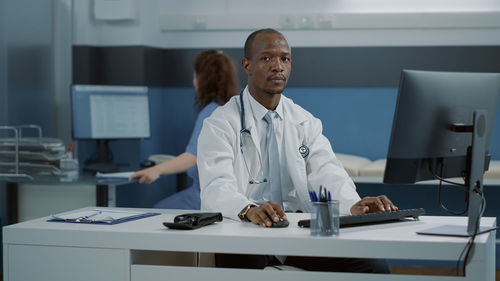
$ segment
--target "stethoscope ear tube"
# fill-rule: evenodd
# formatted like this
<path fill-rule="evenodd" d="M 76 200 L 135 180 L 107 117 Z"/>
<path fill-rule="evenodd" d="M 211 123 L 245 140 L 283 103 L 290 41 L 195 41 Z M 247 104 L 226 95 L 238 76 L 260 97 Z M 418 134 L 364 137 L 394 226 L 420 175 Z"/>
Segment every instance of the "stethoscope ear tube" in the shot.
<path fill-rule="evenodd" d="M 243 130 L 246 130 L 245 117 L 244 103 L 243 98 L 243 91 L 241 91 L 240 94 L 240 98 L 241 116 L 240 115 L 241 123 L 241 129 L 240 133 L 245 131 Z"/>

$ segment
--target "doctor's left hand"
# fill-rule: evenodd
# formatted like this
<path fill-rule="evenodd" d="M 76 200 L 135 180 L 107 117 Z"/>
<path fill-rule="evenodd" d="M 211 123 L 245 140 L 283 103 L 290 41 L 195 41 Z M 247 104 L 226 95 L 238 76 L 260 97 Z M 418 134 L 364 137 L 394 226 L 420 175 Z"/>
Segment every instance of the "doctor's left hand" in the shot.
<path fill-rule="evenodd" d="M 248 210 L 247 215 L 247 219 L 253 223 L 265 227 L 270 227 L 272 224 L 272 222 L 278 222 L 280 217 L 284 220 L 288 220 L 280 204 L 271 201 L 267 201 L 259 206 L 253 207 Z"/>

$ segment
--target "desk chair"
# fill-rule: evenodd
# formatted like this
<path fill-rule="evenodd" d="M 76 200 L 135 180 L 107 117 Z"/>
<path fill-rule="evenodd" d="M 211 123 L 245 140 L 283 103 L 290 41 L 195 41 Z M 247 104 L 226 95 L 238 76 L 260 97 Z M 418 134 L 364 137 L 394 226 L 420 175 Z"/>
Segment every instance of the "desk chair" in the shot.
<path fill-rule="evenodd" d="M 216 267 L 215 262 L 215 257 L 213 253 L 197 253 L 197 266 L 200 267 Z M 300 268 L 287 265 L 275 265 L 271 266 L 268 266 L 263 269 L 266 270 L 272 270 L 277 271 L 275 270 L 284 271 L 304 271 L 304 270 Z"/>

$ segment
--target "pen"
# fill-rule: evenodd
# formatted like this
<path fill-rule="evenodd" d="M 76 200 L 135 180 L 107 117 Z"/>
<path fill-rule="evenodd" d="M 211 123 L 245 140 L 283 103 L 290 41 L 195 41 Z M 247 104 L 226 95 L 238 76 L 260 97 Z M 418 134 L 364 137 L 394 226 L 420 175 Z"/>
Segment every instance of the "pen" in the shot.
<path fill-rule="evenodd" d="M 314 190 L 310 190 L 308 191 L 311 202 L 330 202 L 332 201 L 331 192 L 327 190 L 327 188 L 321 185 L 319 188 L 319 193 L 318 191 L 319 197 L 317 194 Z"/>
<path fill-rule="evenodd" d="M 318 202 L 318 198 L 315 192 L 316 191 L 310 190 L 309 193 L 310 198 L 311 202 Z"/>
<path fill-rule="evenodd" d="M 74 220 L 77 221 L 86 221 L 90 218 L 100 214 L 103 212 L 99 210 L 99 211 L 96 212 L 92 214 L 87 216 L 83 216 L 76 219 Z"/>
<path fill-rule="evenodd" d="M 313 191 L 310 190 L 308 191 L 311 202 L 315 202 L 314 198 L 314 194 Z"/>
<path fill-rule="evenodd" d="M 330 193 L 327 189 L 326 187 L 320 186 L 320 202 L 321 202 L 318 207 L 320 210 L 319 209 L 319 214 L 321 217 L 318 222 L 322 224 L 321 230 L 326 232 L 330 232 L 332 228 L 331 220 L 330 207 L 328 203 L 330 201 L 331 197 Z"/>

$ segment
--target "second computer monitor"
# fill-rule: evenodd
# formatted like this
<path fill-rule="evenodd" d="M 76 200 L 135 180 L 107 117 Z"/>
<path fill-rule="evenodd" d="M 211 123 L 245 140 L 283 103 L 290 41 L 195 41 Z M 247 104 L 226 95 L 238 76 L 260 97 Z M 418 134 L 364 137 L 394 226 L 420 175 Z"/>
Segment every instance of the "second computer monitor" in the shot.
<path fill-rule="evenodd" d="M 150 120 L 148 88 L 140 86 L 117 86 L 95 85 L 72 85 L 72 92 L 73 132 L 73 139 L 93 139 L 97 140 L 112 139 L 138 139 L 150 137 Z"/>
<path fill-rule="evenodd" d="M 443 178 L 460 177 L 465 177 L 468 169 L 467 164 L 468 149 L 472 144 L 472 132 L 459 132 L 472 125 L 474 112 L 481 110 L 485 112 L 484 119 L 485 149 L 488 153 L 495 114 L 500 92 L 500 74 L 490 73 L 473 73 L 402 70 L 398 96 L 392 130 L 384 179 L 384 183 L 395 183 L 404 184 L 433 179 L 437 175 Z M 489 159 L 485 156 L 485 165 Z"/>
<path fill-rule="evenodd" d="M 72 98 L 72 125 L 73 138 L 79 140 L 95 140 L 96 144 L 96 154 L 85 161 L 84 171 L 95 172 L 113 172 L 118 170 L 118 166 L 113 163 L 113 155 L 110 150 L 109 143 L 110 140 L 130 139 L 142 139 L 151 137 L 150 128 L 150 110 L 148 88 L 141 86 L 116 86 L 94 85 L 73 85 L 71 90 Z"/>

